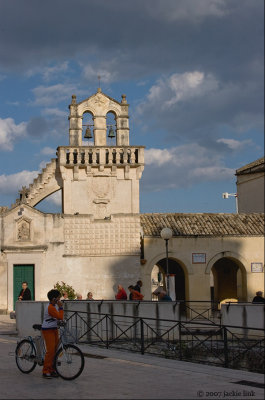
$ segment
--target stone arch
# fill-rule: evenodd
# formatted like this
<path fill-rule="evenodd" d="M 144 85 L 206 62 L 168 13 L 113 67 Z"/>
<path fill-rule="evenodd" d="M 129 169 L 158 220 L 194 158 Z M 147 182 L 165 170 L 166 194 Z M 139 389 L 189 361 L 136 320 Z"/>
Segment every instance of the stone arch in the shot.
<path fill-rule="evenodd" d="M 55 186 L 57 187 L 52 187 L 46 188 L 45 192 L 40 195 L 41 196 L 36 196 L 36 198 L 27 204 L 30 205 L 32 207 L 34 207 L 51 195 L 62 189 L 61 187 Z"/>
<path fill-rule="evenodd" d="M 89 142 L 85 142 L 89 139 L 87 138 L 85 138 L 86 131 L 88 127 L 90 128 L 91 136 L 92 136 L 91 139 L 93 138 L 94 132 L 94 113 L 90 110 L 85 110 L 82 115 L 82 145 L 85 145 Z M 92 121 L 91 122 L 89 116 L 91 116 Z"/>
<path fill-rule="evenodd" d="M 177 265 L 182 269 L 184 277 L 185 291 L 184 289 L 185 295 L 185 300 L 189 300 L 189 273 L 191 273 L 194 271 L 188 271 L 187 264 L 183 261 L 178 258 L 176 254 L 170 252 L 169 257 L 169 261 L 171 260 L 172 262 L 176 264 L 176 269 Z M 164 260 L 165 258 L 165 252 L 163 252 L 158 254 L 149 261 L 145 268 L 145 275 L 149 280 L 151 285 L 151 277 L 153 269 L 155 265 L 159 265 L 159 261 Z M 169 269 L 169 273 L 171 273 L 170 268 Z"/>
<path fill-rule="evenodd" d="M 247 277 L 245 265 L 247 265 L 246 261 L 243 257 L 236 253 L 230 251 L 226 251 L 217 254 L 209 261 L 206 268 L 205 273 L 208 274 L 212 273 L 213 285 L 213 291 L 212 296 L 215 301 L 221 301 L 227 298 L 236 299 L 240 301 L 245 301 L 247 298 Z"/>
<path fill-rule="evenodd" d="M 98 92 L 89 98 L 77 104 L 75 95 L 72 96 L 72 102 L 69 108 L 70 108 L 69 123 L 70 123 L 69 130 L 70 146 L 82 146 L 82 117 L 85 112 L 91 112 L 94 117 L 94 146 L 106 146 L 107 137 L 106 132 L 106 117 L 109 112 L 114 113 L 116 119 L 117 131 L 117 137 L 116 144 L 119 146 L 129 146 L 129 133 L 128 110 L 128 106 L 125 96 L 121 103 L 102 93 L 99 88 Z M 123 123 L 125 119 L 127 123 Z"/>
<path fill-rule="evenodd" d="M 215 262 L 224 257 L 234 259 L 234 260 L 238 260 L 242 266 L 243 267 L 245 268 L 245 265 L 247 265 L 247 260 L 243 257 L 240 254 L 229 251 L 226 251 L 218 253 L 209 260 L 206 267 L 205 272 L 206 274 L 210 274 L 212 267 L 213 266 Z"/>
<path fill-rule="evenodd" d="M 107 137 L 106 139 L 108 144 L 111 145 L 116 145 L 117 143 L 117 126 L 118 126 L 117 122 L 118 116 L 117 118 L 117 113 L 111 109 L 106 114 L 106 129 L 107 127 L 106 133 Z M 110 130 L 111 126 L 112 127 L 114 135 L 115 135 L 114 138 L 111 139 L 111 138 L 108 137 Z M 114 139 L 115 137 L 115 140 L 112 139 Z"/>

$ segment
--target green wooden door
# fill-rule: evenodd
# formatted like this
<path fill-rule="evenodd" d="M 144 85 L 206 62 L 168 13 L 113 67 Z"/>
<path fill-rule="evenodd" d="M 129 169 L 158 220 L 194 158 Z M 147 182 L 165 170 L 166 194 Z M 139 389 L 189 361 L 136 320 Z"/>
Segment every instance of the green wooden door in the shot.
<path fill-rule="evenodd" d="M 13 307 L 15 311 L 15 303 L 22 288 L 22 282 L 24 281 L 28 282 L 28 286 L 31 292 L 31 299 L 33 300 L 35 299 L 34 294 L 34 265 L 26 265 L 16 264 L 15 266 L 14 264 L 13 277 L 13 296 L 14 302 Z"/>

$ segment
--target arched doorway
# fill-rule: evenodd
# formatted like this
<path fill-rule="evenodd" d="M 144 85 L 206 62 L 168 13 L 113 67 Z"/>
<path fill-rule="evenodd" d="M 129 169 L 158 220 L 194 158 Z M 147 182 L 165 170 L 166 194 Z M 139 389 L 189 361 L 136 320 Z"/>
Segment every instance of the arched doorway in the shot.
<path fill-rule="evenodd" d="M 240 301 L 245 301 L 246 295 L 246 275 L 245 270 L 243 266 L 240 262 L 231 258 L 226 257 L 222 257 L 214 263 L 212 268 L 213 280 L 213 295 L 214 301 L 219 302 L 226 299 L 236 299 Z"/>
<path fill-rule="evenodd" d="M 176 260 L 172 259 L 168 259 L 168 270 L 169 274 L 175 275 L 175 301 L 182 300 L 186 300 L 186 288 L 185 273 L 181 265 Z M 153 268 L 151 276 L 153 288 L 159 285 L 166 289 L 166 258 L 162 258 L 164 259 L 159 260 Z"/>

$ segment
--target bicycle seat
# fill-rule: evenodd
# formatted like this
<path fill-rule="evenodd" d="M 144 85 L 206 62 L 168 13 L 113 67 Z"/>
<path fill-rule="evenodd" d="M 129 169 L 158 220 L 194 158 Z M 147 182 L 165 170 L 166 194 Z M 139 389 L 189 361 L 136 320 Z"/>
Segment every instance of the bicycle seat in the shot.
<path fill-rule="evenodd" d="M 31 327 L 35 330 L 41 330 L 42 326 L 41 324 L 35 324 Z"/>

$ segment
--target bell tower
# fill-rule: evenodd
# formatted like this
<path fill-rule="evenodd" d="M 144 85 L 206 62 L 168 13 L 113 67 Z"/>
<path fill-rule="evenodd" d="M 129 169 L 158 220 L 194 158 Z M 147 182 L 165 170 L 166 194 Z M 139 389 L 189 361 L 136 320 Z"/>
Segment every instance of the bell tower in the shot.
<path fill-rule="evenodd" d="M 78 103 L 74 94 L 69 107 L 69 146 L 62 146 L 58 148 L 58 159 L 63 185 L 63 214 L 91 214 L 96 219 L 106 219 L 115 214 L 139 214 L 139 183 L 144 167 L 144 146 L 129 146 L 129 125 L 128 104 L 125 95 L 121 95 L 123 99 L 119 102 L 103 93 L 99 88 L 94 95 Z M 107 119 L 107 113 L 113 113 L 116 124 L 110 126 L 108 132 Z M 93 124 L 83 124 L 84 113 L 89 113 L 92 117 Z M 115 145 L 107 145 L 107 135 L 115 141 Z"/>

